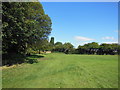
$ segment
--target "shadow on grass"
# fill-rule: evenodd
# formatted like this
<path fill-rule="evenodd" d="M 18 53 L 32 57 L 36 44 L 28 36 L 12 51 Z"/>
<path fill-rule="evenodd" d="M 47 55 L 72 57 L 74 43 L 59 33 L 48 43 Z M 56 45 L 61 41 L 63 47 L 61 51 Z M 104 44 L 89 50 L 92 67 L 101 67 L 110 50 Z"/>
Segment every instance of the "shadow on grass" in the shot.
<path fill-rule="evenodd" d="M 31 55 L 27 57 L 34 58 L 43 58 L 45 56 L 39 55 Z"/>
<path fill-rule="evenodd" d="M 28 63 L 33 64 L 34 63 L 38 63 L 38 60 L 37 59 L 45 57 L 41 55 L 32 55 L 26 56 L 19 54 L 4 54 L 2 57 L 2 66 L 7 65 L 5 66 L 10 66 L 16 64 Z"/>
<path fill-rule="evenodd" d="M 34 63 L 38 63 L 38 60 L 37 59 L 45 57 L 41 55 L 29 55 L 31 56 L 27 56 L 25 62 L 28 63 L 33 64 Z"/>

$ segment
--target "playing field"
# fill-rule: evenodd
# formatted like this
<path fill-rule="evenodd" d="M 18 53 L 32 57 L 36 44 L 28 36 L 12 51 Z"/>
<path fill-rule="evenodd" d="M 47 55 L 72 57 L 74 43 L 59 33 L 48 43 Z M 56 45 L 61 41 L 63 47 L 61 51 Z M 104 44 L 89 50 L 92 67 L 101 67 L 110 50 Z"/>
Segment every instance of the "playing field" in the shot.
<path fill-rule="evenodd" d="M 2 76 L 3 82 L 2 80 L 3 86 L 3 88 L 117 88 L 118 86 L 118 56 L 116 55 L 76 55 L 72 54 L 68 55 L 60 53 L 54 53 L 45 55 L 44 56 L 43 58 L 35 57 L 40 59 L 38 63 L 30 64 L 22 64 L 15 67 L 8 68 L 4 68 L 2 72 L 3 78 Z"/>

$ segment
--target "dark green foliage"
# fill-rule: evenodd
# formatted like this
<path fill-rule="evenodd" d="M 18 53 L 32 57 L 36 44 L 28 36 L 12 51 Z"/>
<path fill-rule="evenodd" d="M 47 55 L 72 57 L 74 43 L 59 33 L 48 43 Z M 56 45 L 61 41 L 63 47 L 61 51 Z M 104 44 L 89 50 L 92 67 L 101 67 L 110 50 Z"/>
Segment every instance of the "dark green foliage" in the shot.
<path fill-rule="evenodd" d="M 64 47 L 64 52 L 67 54 L 73 53 L 72 52 L 74 46 L 70 43 L 66 43 L 62 46 Z"/>
<path fill-rule="evenodd" d="M 53 51 L 62 52 L 64 52 L 64 48 L 62 42 L 56 42 L 54 47 Z"/>
<path fill-rule="evenodd" d="M 24 62 L 32 64 L 34 63 L 38 63 L 38 60 L 36 59 L 28 59 Z"/>
<path fill-rule="evenodd" d="M 19 2 L 3 2 L 2 9 L 3 7 L 2 20 L 3 24 L 2 35 L 2 48 L 3 52 L 2 53 L 9 56 L 13 54 L 14 56 L 14 54 L 19 55 L 17 54 L 26 55 L 29 48 L 33 48 L 34 47 L 33 45 L 40 43 L 39 45 L 39 49 L 44 47 L 42 46 L 43 41 L 47 39 L 49 34 L 51 33 L 51 20 L 49 16 L 45 14 L 42 5 L 38 2 L 23 2 L 25 3 Z M 12 62 L 13 61 L 14 63 L 14 60 L 10 61 Z"/>
<path fill-rule="evenodd" d="M 47 39 L 41 39 L 43 40 L 39 40 L 35 42 L 32 46 L 32 49 L 39 52 L 40 55 L 40 51 L 42 51 L 49 50 L 49 46 L 50 44 Z"/>
<path fill-rule="evenodd" d="M 33 55 L 35 54 L 28 56 L 30 55 L 24 56 L 21 54 L 15 54 L 7 55 L 3 54 L 3 58 L 2 65 L 6 65 L 10 66 L 14 64 L 20 64 L 25 62 L 26 63 L 31 63 L 29 64 L 38 63 L 38 59 L 37 61 L 38 58 L 42 58 L 45 56 L 37 55 Z"/>
<path fill-rule="evenodd" d="M 89 43 L 82 46 L 79 45 L 77 49 L 76 50 L 77 54 L 92 54 L 105 55 L 103 54 L 107 55 L 110 54 L 108 55 L 113 55 L 118 54 L 118 49 L 119 51 L 118 46 L 120 45 L 116 44 L 108 44 L 104 43 L 100 45 L 96 44 L 98 43 L 93 42 L 91 43 Z"/>
<path fill-rule="evenodd" d="M 56 42 L 55 45 L 62 45 L 62 42 Z"/>
<path fill-rule="evenodd" d="M 70 43 L 66 43 L 62 44 L 61 42 L 56 42 L 54 46 L 54 47 L 53 51 L 58 52 L 63 52 L 67 54 L 71 54 L 76 51 L 75 50 L 73 47 L 75 47 Z"/>
<path fill-rule="evenodd" d="M 102 55 L 104 54 L 108 55 L 107 54 L 113 55 L 118 54 L 118 46 L 120 45 L 116 44 L 106 44 L 104 43 L 100 45 L 100 50 L 99 48 L 98 54 Z M 100 52 L 100 53 L 99 54 L 99 52 Z"/>
<path fill-rule="evenodd" d="M 38 41 L 40 41 L 47 37 L 50 34 L 51 30 L 51 21 L 47 14 L 46 16 L 43 10 L 42 5 L 39 3 L 21 3 L 15 2 L 17 3 L 3 3 L 3 51 L 7 53 L 15 52 L 16 53 L 22 53 L 24 54 L 26 52 L 27 46 L 30 46 L 34 44 Z M 14 50 L 13 48 L 14 46 Z"/>
<path fill-rule="evenodd" d="M 54 37 L 51 37 L 50 44 L 53 45 L 54 45 Z"/>
<path fill-rule="evenodd" d="M 11 54 L 7 55 L 9 54 L 3 54 L 2 57 L 2 65 L 8 65 L 9 66 L 15 64 L 20 64 L 24 62 L 26 58 L 26 57 L 21 54 L 17 54 L 15 53 L 13 54 L 12 52 Z"/>

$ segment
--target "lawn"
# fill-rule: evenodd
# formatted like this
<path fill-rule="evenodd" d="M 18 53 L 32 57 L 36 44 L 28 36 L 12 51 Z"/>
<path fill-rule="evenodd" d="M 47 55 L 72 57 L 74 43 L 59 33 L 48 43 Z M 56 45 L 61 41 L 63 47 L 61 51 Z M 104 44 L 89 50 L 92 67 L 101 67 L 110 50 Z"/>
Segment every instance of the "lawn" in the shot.
<path fill-rule="evenodd" d="M 32 58 L 36 58 L 40 61 L 38 63 L 30 64 L 22 64 L 15 67 L 8 68 L 4 68 L 2 71 L 2 77 L 3 81 L 2 82 L 3 86 L 1 87 L 6 88 L 117 88 L 118 86 L 118 56 L 116 55 L 76 55 L 74 54 L 70 55 L 59 53 L 50 53 L 52 54 L 42 55 L 45 57 L 29 57 Z"/>

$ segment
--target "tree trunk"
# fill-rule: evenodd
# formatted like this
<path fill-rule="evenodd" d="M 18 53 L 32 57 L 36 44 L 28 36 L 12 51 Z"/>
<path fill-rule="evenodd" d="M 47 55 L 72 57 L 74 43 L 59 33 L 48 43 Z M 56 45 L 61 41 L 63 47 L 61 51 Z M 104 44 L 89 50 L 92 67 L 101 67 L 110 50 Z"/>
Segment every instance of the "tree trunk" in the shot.
<path fill-rule="evenodd" d="M 40 51 L 39 49 L 39 53 L 40 55 Z"/>

